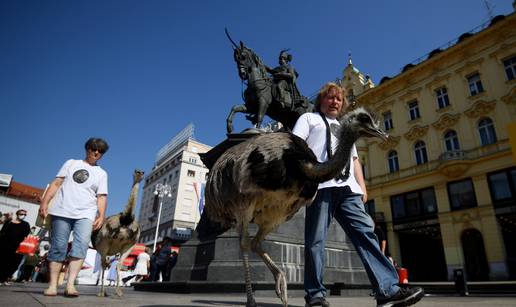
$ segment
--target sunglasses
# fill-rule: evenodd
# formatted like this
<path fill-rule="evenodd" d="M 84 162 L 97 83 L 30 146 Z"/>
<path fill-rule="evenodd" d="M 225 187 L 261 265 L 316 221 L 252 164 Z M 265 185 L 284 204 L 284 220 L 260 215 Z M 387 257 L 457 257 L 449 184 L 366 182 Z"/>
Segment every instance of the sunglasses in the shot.
<path fill-rule="evenodd" d="M 105 152 L 105 150 L 101 150 L 97 148 L 89 148 L 88 150 L 92 152 L 99 152 L 100 154 L 104 154 Z"/>

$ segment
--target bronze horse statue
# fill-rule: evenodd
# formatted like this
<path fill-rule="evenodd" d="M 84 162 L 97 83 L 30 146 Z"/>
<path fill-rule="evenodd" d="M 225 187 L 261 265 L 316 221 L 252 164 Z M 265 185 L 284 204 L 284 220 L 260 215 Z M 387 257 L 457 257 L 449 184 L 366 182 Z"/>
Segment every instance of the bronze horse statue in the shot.
<path fill-rule="evenodd" d="M 275 92 L 275 85 L 267 67 L 253 50 L 245 46 L 241 41 L 239 47 L 231 38 L 226 29 L 227 35 L 234 47 L 234 59 L 237 64 L 238 74 L 243 81 L 247 81 L 247 87 L 243 94 L 244 104 L 236 105 L 233 106 L 227 118 L 227 132 L 232 134 L 233 128 L 233 120 L 234 114 L 239 112 L 249 114 L 245 117 L 254 124 L 254 127 L 260 129 L 265 115 L 276 121 L 281 122 L 284 127 L 291 130 L 294 126 L 299 116 L 307 112 L 312 112 L 313 106 L 306 97 L 299 95 L 295 95 L 291 105 L 286 105 L 277 99 Z"/>

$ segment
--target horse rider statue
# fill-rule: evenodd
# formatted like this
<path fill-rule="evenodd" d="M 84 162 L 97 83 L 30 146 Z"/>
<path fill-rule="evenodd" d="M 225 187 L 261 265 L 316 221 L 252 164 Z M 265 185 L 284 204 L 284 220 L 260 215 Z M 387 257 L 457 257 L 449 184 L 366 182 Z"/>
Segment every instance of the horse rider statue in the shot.
<path fill-rule="evenodd" d="M 281 51 L 279 57 L 279 65 L 273 69 L 266 66 L 267 71 L 272 75 L 275 85 L 274 89 L 273 94 L 277 101 L 281 102 L 285 108 L 294 109 L 296 100 L 301 96 L 296 84 L 296 80 L 299 75 L 295 69 L 289 64 L 292 60 L 292 55 L 286 52 L 290 49 L 286 49 Z"/>

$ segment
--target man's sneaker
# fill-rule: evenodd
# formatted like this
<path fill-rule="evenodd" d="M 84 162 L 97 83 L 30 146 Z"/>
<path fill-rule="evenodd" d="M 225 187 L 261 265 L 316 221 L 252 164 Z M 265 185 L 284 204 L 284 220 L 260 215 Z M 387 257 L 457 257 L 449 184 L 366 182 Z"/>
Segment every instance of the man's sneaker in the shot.
<path fill-rule="evenodd" d="M 325 297 L 314 297 L 309 300 L 306 301 L 305 307 L 315 306 L 330 307 L 330 303 L 327 301 L 326 301 Z"/>
<path fill-rule="evenodd" d="M 402 287 L 396 294 L 390 297 L 386 298 L 377 298 L 377 307 L 400 307 L 409 306 L 414 304 L 418 302 L 424 295 L 424 290 L 420 287 Z"/>

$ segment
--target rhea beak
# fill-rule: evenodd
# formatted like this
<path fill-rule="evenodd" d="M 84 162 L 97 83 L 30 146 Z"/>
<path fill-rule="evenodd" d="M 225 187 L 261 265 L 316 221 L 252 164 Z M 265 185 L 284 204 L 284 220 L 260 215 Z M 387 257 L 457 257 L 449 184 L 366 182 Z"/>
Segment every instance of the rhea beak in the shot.
<path fill-rule="evenodd" d="M 384 141 L 387 141 L 389 137 L 389 136 L 386 132 L 381 129 L 376 129 L 376 136 L 380 138 Z"/>
<path fill-rule="evenodd" d="M 389 135 L 381 129 L 380 128 L 376 128 L 370 127 L 369 129 L 365 130 L 368 136 L 371 137 L 377 137 L 383 140 L 383 141 L 387 141 L 389 137 Z"/>

